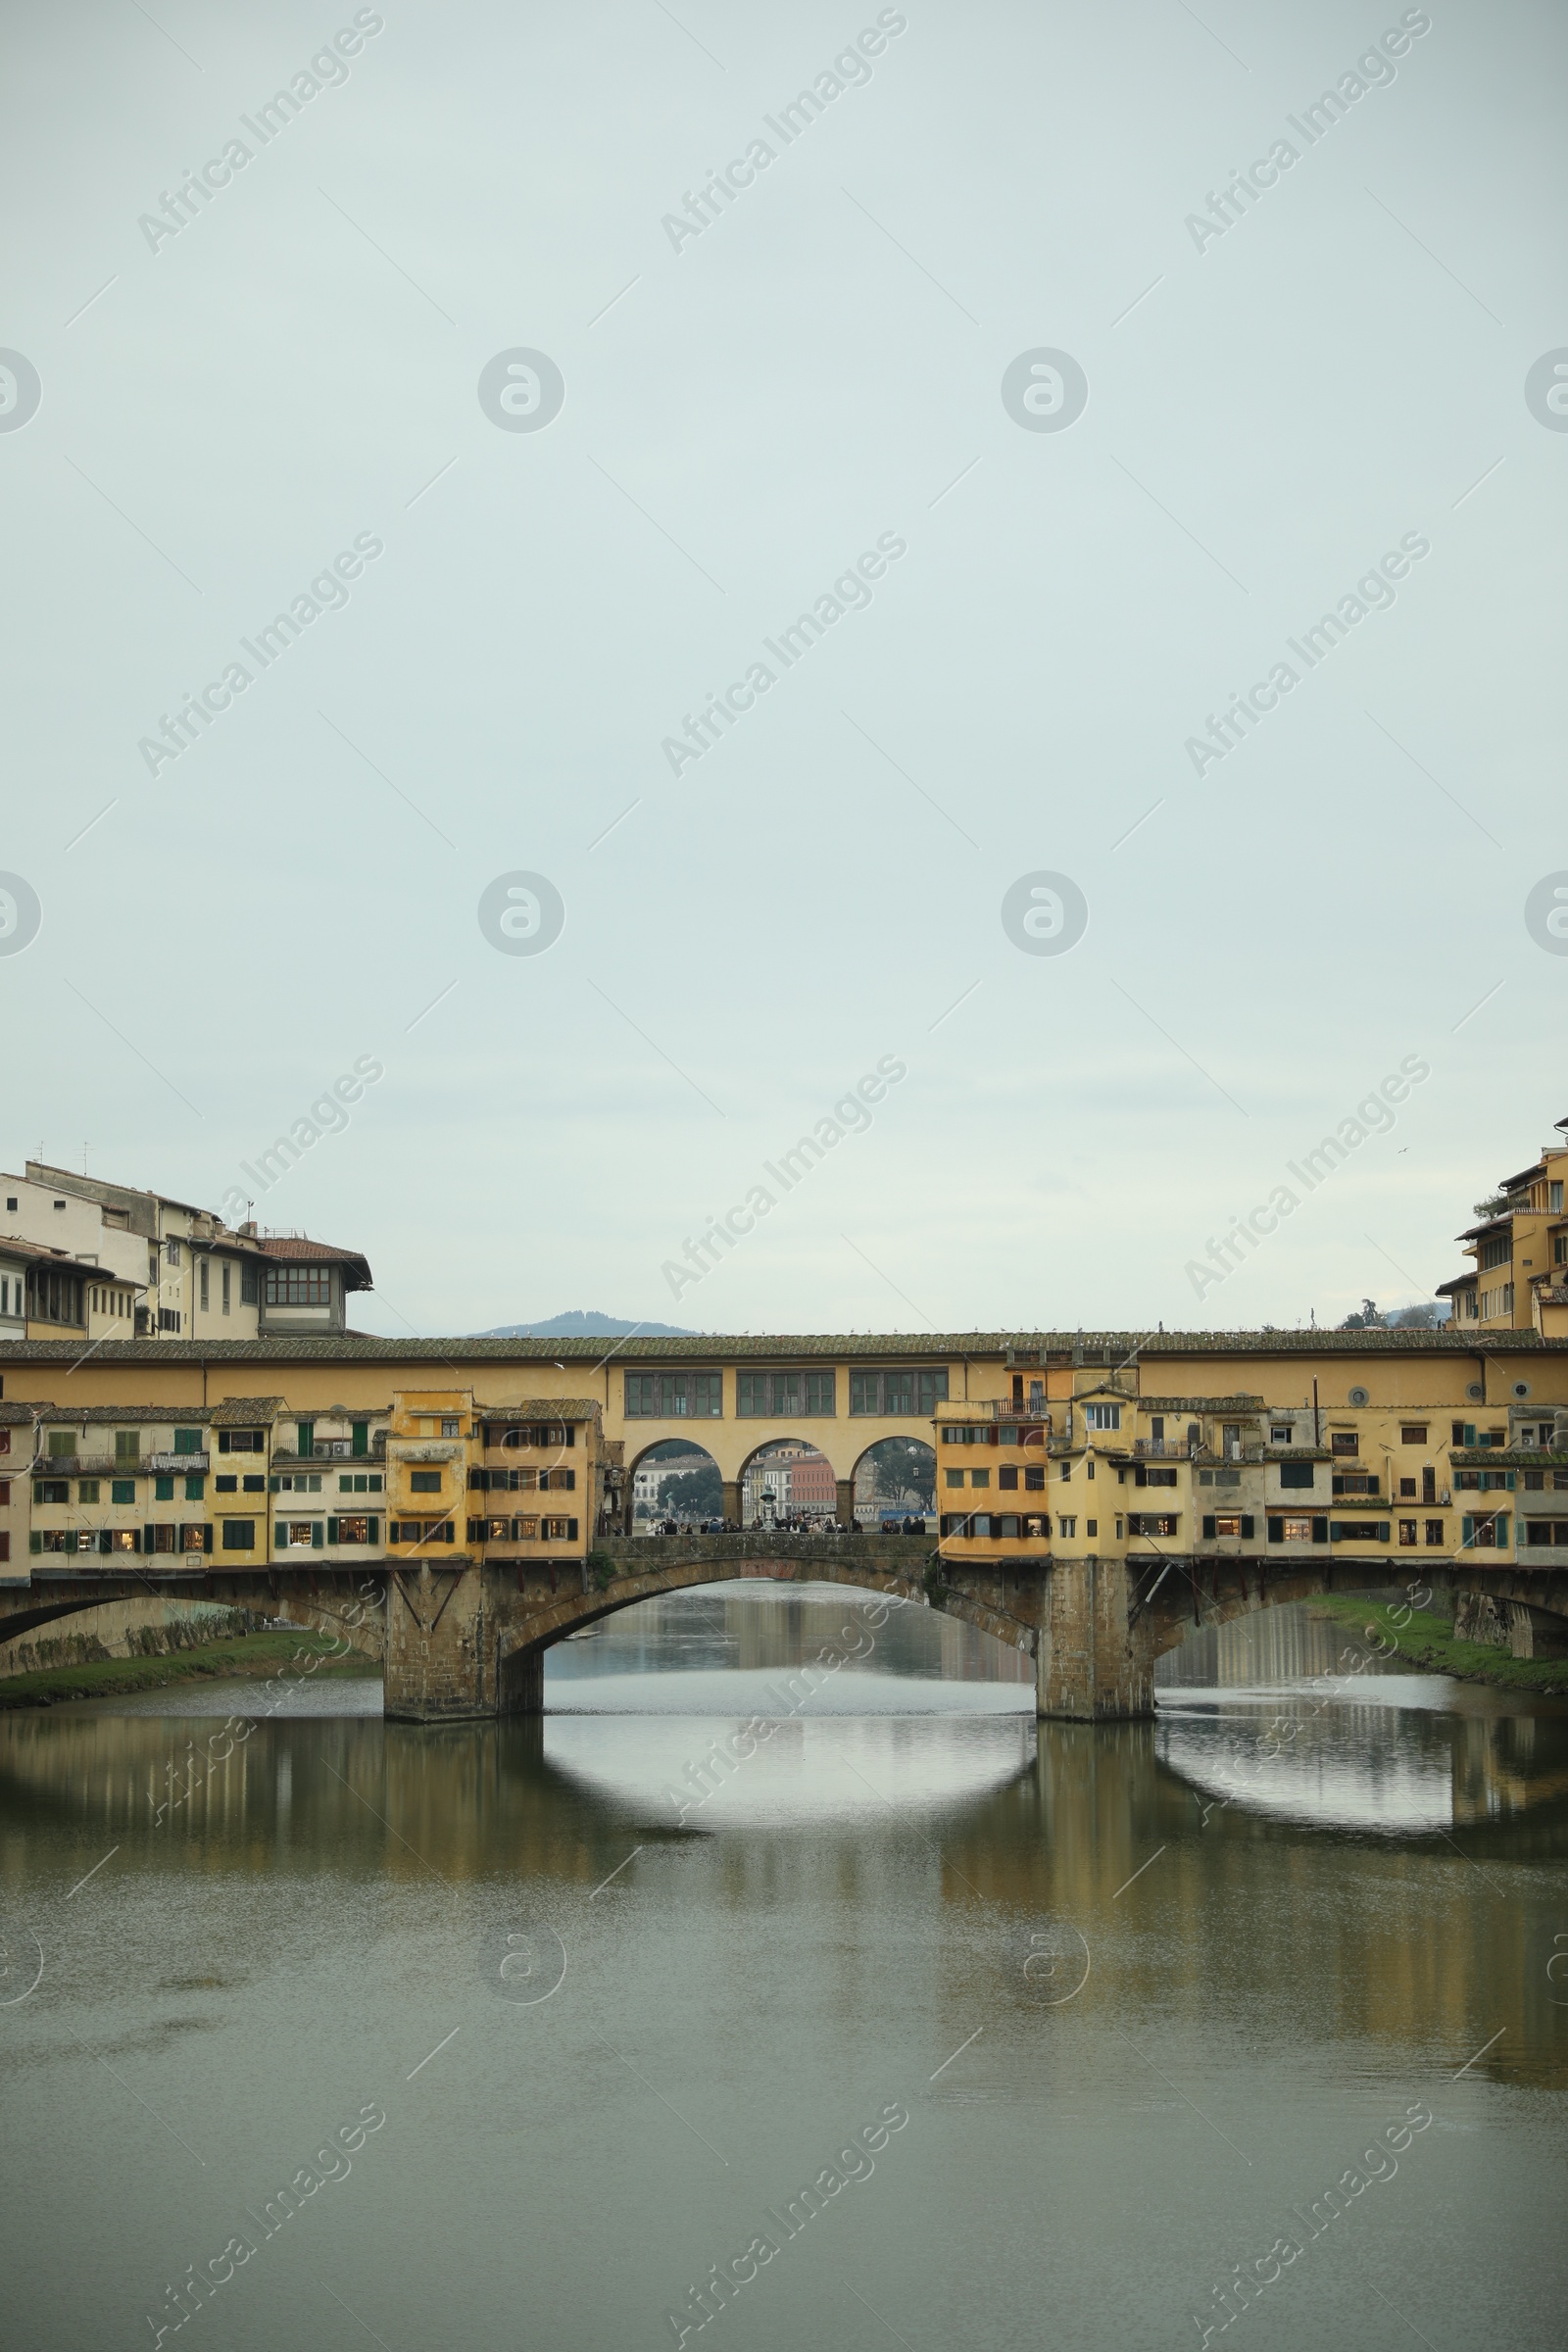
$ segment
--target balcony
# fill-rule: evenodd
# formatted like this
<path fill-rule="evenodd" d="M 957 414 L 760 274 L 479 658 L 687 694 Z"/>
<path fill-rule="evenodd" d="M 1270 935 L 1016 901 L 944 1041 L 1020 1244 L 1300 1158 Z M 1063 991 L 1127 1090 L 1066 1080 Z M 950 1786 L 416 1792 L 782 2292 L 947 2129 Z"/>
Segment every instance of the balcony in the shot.
<path fill-rule="evenodd" d="M 208 1452 L 160 1452 L 151 1454 L 135 1462 L 114 1464 L 115 1473 L 122 1476 L 132 1474 L 137 1469 L 160 1475 L 206 1475 L 210 1465 Z"/>
<path fill-rule="evenodd" d="M 463 1440 L 441 1441 L 395 1441 L 389 1451 L 389 1468 L 400 1464 L 456 1462 L 466 1459 L 466 1446 Z"/>
<path fill-rule="evenodd" d="M 1188 1458 L 1200 1449 L 1184 1440 L 1141 1438 L 1134 1441 L 1132 1450 L 1135 1456 L 1152 1458 Z"/>

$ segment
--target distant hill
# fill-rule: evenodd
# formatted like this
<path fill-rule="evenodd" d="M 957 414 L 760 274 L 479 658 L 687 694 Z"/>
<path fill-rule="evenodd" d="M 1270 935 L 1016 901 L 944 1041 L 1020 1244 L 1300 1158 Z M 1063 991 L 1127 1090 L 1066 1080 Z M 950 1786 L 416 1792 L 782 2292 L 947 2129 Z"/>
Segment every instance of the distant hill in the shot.
<path fill-rule="evenodd" d="M 590 1338 L 635 1335 L 655 1337 L 699 1336 L 686 1329 L 656 1322 L 637 1323 L 606 1315 L 596 1310 L 572 1310 L 544 1321 L 496 1327 L 475 1336 L 493 1337 Z"/>

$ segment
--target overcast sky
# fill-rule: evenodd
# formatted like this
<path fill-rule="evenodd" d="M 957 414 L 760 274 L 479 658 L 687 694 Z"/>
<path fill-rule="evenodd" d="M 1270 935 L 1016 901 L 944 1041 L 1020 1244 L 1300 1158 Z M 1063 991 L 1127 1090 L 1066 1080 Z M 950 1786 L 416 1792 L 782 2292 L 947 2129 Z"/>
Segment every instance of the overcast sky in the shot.
<path fill-rule="evenodd" d="M 1565 433 L 1546 395 L 1568 327 L 1563 282 L 1563 14 L 1543 5 L 1256 6 L 720 5 L 226 7 L 11 7 L 0 164 L 12 227 L 6 302 L 0 385 L 8 708 L 3 867 L 38 895 L 38 936 L 1 960 L 9 1165 L 47 1155 L 364 1249 L 377 1277 L 367 1328 L 455 1332 L 582 1305 L 718 1331 L 1284 1324 L 1430 1296 L 1473 1202 L 1563 1116 L 1563 960 L 1526 898 L 1568 861 L 1561 780 Z M 565 918 L 543 953 L 502 953 L 480 925 L 483 893 L 543 875 Z M 906 1071 L 791 1191 L 764 1170 L 881 1064 Z M 1286 1172 L 1402 1064 L 1429 1071 L 1311 1192 Z M 245 1174 L 359 1060 L 385 1074 L 276 1182 Z M 1223 1284 L 1195 1281 L 1209 1242 L 1283 1184 L 1299 1203 Z M 695 1284 L 665 1271 L 706 1224 L 761 1187 L 775 1204 Z M 300 634 L 263 662 L 242 643 L 292 608 Z M 1014 884 L 1041 944 L 1066 952 L 1026 953 L 1003 922 Z M 1210 727 L 1283 662 L 1248 726 Z M 686 724 L 741 681 L 710 746 Z M 210 724 L 165 727 L 208 686 Z"/>

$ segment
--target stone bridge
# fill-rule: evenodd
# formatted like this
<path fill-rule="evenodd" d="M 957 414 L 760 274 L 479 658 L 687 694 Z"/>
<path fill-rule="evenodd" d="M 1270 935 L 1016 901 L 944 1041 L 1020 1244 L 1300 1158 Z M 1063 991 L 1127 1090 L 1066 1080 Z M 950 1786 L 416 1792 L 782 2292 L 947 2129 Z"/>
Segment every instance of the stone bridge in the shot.
<path fill-rule="evenodd" d="M 218 1600 L 342 1636 L 383 1663 L 388 1717 L 424 1722 L 542 1711 L 544 1653 L 561 1639 L 639 1601 L 694 1586 L 745 1578 L 833 1583 L 940 1609 L 1035 1658 L 1038 1713 L 1089 1721 L 1151 1715 L 1154 1661 L 1196 1629 L 1329 1592 L 1355 1594 L 1389 1587 L 1389 1559 L 1346 1557 L 1287 1568 L 1256 1558 L 1067 1559 L 977 1565 L 942 1561 L 928 1538 L 857 1535 L 791 1537 L 759 1529 L 746 1534 L 608 1540 L 579 1566 L 501 1567 L 464 1556 L 404 1567 L 378 1563 L 357 1571 L 272 1569 L 235 1574 L 78 1576 L 66 1570 L 0 1595 L 0 1642 L 44 1623 L 143 1594 Z M 1453 1589 L 1523 1655 L 1568 1651 L 1568 1570 L 1474 1569 L 1444 1560 L 1419 1567 L 1428 1585 Z"/>

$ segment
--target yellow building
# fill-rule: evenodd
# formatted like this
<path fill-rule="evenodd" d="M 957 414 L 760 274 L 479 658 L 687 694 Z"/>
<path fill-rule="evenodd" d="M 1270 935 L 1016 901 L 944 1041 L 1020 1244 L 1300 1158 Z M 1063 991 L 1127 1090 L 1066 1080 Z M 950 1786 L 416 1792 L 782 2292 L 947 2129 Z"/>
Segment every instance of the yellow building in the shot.
<path fill-rule="evenodd" d="M 1478 1221 L 1457 1237 L 1473 1263 L 1471 1271 L 1439 1286 L 1439 1296 L 1450 1298 L 1455 1324 L 1487 1332 L 1535 1329 L 1549 1337 L 1568 1337 L 1568 1216 L 1564 1210 L 1564 1184 L 1568 1177 L 1568 1145 L 1544 1146 L 1535 1163 L 1500 1181 L 1495 1197 L 1477 1205 Z M 1556 1122 L 1558 1133 L 1568 1134 L 1568 1120 Z"/>

